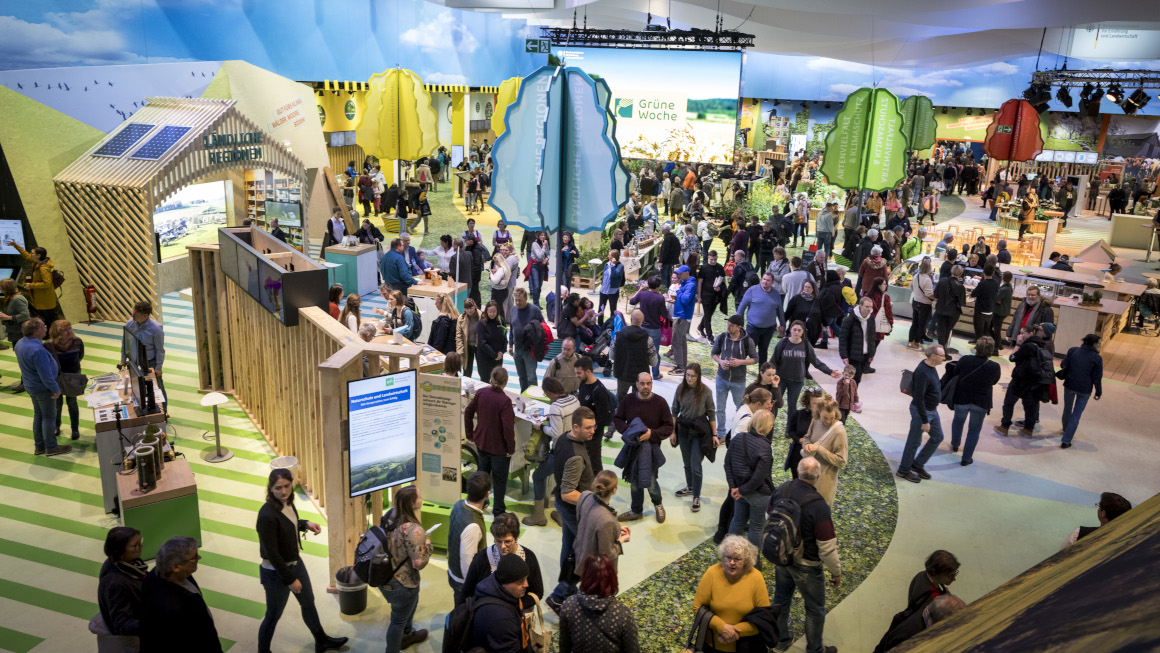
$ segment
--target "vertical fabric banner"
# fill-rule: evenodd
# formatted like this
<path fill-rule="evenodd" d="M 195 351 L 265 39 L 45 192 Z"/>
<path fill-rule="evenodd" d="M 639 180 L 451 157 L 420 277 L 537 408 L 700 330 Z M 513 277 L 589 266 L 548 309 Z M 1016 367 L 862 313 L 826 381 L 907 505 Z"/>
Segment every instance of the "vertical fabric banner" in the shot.
<path fill-rule="evenodd" d="M 829 182 L 842 188 L 884 191 L 891 189 L 900 181 L 905 178 L 907 139 L 903 131 L 903 116 L 900 110 L 898 98 L 886 89 L 861 88 L 848 96 L 843 107 L 835 117 L 835 126 L 826 137 L 826 147 L 821 170 Z"/>
<path fill-rule="evenodd" d="M 488 203 L 499 212 L 507 224 L 515 224 L 527 229 L 556 232 L 561 228 L 579 234 L 600 230 L 612 218 L 627 199 L 628 174 L 621 162 L 614 134 L 615 128 L 608 110 L 610 94 L 606 84 L 594 80 L 578 68 L 542 67 L 521 81 L 516 101 L 507 107 L 504 117 L 505 131 L 496 141 L 491 155 L 495 164 L 493 187 Z"/>
<path fill-rule="evenodd" d="M 926 150 L 935 144 L 937 126 L 933 102 L 926 96 L 913 95 L 906 98 L 901 104 L 901 112 L 903 119 L 903 133 L 907 138 L 910 150 Z"/>
<path fill-rule="evenodd" d="M 494 111 L 490 120 L 492 130 L 498 138 L 507 129 L 504 120 L 506 112 L 506 108 L 516 100 L 522 81 L 520 77 L 514 77 L 503 81 L 500 85 L 496 98 Z"/>
<path fill-rule="evenodd" d="M 438 146 L 437 129 L 437 115 L 432 107 L 430 97 L 420 77 L 408 70 L 393 69 L 373 75 L 369 82 L 370 89 L 366 97 L 366 108 L 356 128 L 356 142 L 368 153 L 382 159 L 394 160 L 399 159 L 412 161 L 433 153 Z"/>
<path fill-rule="evenodd" d="M 1012 99 L 1005 102 L 998 111 L 993 114 L 991 122 L 987 129 L 983 147 L 985 152 L 993 159 L 1011 161 L 1028 161 L 1034 159 L 1043 149 L 1044 144 L 1040 126 L 1040 115 L 1026 99 Z"/>
<path fill-rule="evenodd" d="M 460 379 L 434 374 L 418 374 L 420 417 L 418 431 L 418 479 L 423 499 L 430 502 L 451 505 L 461 499 L 461 445 L 464 408 L 462 402 Z"/>

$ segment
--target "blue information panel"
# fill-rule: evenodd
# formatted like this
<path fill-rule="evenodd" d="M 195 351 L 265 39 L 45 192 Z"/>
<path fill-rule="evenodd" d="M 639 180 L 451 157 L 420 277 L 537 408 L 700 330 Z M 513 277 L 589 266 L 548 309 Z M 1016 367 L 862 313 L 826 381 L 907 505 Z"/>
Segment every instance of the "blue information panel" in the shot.
<path fill-rule="evenodd" d="M 399 373 L 356 380 L 348 382 L 350 496 L 354 497 L 415 480 L 417 448 L 417 371 L 407 370 Z"/>
<path fill-rule="evenodd" d="M 119 158 L 156 126 L 152 124 L 136 123 L 130 123 L 96 151 L 92 156 Z"/>
<path fill-rule="evenodd" d="M 157 160 L 176 144 L 178 140 L 193 128 L 185 126 L 165 126 L 160 130 L 141 147 L 136 150 L 129 158 L 139 160 Z"/>

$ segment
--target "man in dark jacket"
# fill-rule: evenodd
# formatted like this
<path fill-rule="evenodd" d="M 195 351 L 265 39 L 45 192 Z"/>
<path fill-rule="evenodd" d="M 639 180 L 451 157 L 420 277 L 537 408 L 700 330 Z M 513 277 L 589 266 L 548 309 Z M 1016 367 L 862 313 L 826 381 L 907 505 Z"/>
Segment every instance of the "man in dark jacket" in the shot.
<path fill-rule="evenodd" d="M 538 307 L 529 303 L 526 289 L 521 287 L 514 290 L 514 305 L 509 316 L 509 327 L 508 331 L 509 347 L 509 353 L 513 355 L 521 387 L 521 392 L 526 391 L 528 387 L 537 384 L 537 363 L 531 351 L 531 345 L 525 337 L 525 325 L 534 322 L 543 323 L 544 319 L 542 313 Z"/>
<path fill-rule="evenodd" d="M 846 316 L 841 325 L 839 333 L 839 352 L 844 364 L 854 366 L 855 370 L 854 381 L 860 385 L 863 373 L 867 372 L 876 352 L 877 344 L 873 298 L 864 295 L 859 302 L 857 307 Z"/>
<path fill-rule="evenodd" d="M 379 262 L 380 273 L 384 283 L 390 285 L 393 290 L 400 290 L 405 296 L 410 286 L 415 285 L 416 281 L 410 268 L 405 259 L 404 252 L 405 248 L 401 239 L 395 237 L 390 244 L 390 248 Z"/>
<path fill-rule="evenodd" d="M 461 253 L 465 252 L 470 255 L 470 273 L 469 296 L 476 302 L 477 306 L 483 306 L 480 293 L 480 284 L 481 276 L 484 266 L 484 261 L 488 258 L 486 248 L 480 243 L 476 242 L 473 235 L 468 235 L 465 239 L 465 243 Z"/>
<path fill-rule="evenodd" d="M 661 276 L 661 285 L 668 286 L 671 282 L 671 275 L 675 266 L 680 264 L 680 241 L 676 235 L 672 233 L 670 226 L 666 224 L 662 228 L 663 234 L 658 257 L 658 262 L 662 265 Z"/>
<path fill-rule="evenodd" d="M 990 335 L 992 331 L 992 321 L 994 317 L 994 310 L 999 290 L 999 283 L 994 279 L 995 267 L 991 265 L 985 265 L 983 269 L 983 277 L 971 292 L 971 297 L 975 299 L 975 306 L 973 322 L 974 337 L 969 344 L 974 344 L 982 335 Z"/>
<path fill-rule="evenodd" d="M 1018 349 L 1010 356 L 1010 361 L 1015 363 L 1003 402 L 1001 424 L 994 429 L 1003 436 L 1009 435 L 1015 403 L 1021 401 L 1025 414 L 1021 434 L 1026 437 L 1031 437 L 1039 416 L 1039 403 L 1046 400 L 1050 379 L 1045 379 L 1041 367 L 1041 350 L 1047 351 L 1046 344 L 1039 335 L 1033 334 L 1017 342 Z"/>
<path fill-rule="evenodd" d="M 652 344 L 648 332 L 641 326 L 644 320 L 644 314 L 639 310 L 633 310 L 630 316 L 630 325 L 625 327 L 616 335 L 613 351 L 613 374 L 618 383 L 618 399 L 622 401 L 641 373 L 650 371 L 649 347 Z"/>
<path fill-rule="evenodd" d="M 936 301 L 934 313 L 937 329 L 938 341 L 944 348 L 946 359 L 950 358 L 949 354 L 957 354 L 958 351 L 949 347 L 949 343 L 953 333 L 954 326 L 958 321 L 966 302 L 965 288 L 962 279 L 964 270 L 961 265 L 955 264 L 950 267 L 949 274 L 942 274 L 935 290 L 935 297 Z"/>
<path fill-rule="evenodd" d="M 1050 306 L 1042 299 L 1039 288 L 1034 286 L 1028 286 L 1026 293 L 1026 298 L 1016 309 L 1011 323 L 1007 329 L 1007 338 L 1010 342 L 1015 340 L 1021 329 L 1025 326 L 1046 323 L 1055 323 L 1054 314 Z"/>
<path fill-rule="evenodd" d="M 896 476 L 915 483 L 932 478 L 923 467 L 934 453 L 943 438 L 943 434 L 937 408 L 941 400 L 941 385 L 937 367 L 945 358 L 944 348 L 938 344 L 930 344 L 924 350 L 926 357 L 914 370 L 912 378 L 910 412 L 911 416 L 910 427 Z M 919 452 L 919 447 L 924 433 L 930 437 Z"/>
<path fill-rule="evenodd" d="M 1062 417 L 1063 433 L 1061 448 L 1069 449 L 1080 419 L 1094 388 L 1095 393 L 1094 398 L 1098 401 L 1102 395 L 1102 376 L 1103 362 L 1098 350 L 1101 340 L 1100 334 L 1093 333 L 1083 337 L 1082 346 L 1070 348 L 1060 365 L 1066 376 L 1063 384 L 1065 392 Z"/>
<path fill-rule="evenodd" d="M 517 554 L 509 553 L 502 557 L 493 574 L 478 584 L 475 593 L 476 605 L 485 599 L 490 601 L 479 606 L 474 613 L 472 638 L 473 644 L 490 653 L 532 653 L 530 634 L 521 609 L 520 601 L 527 592 L 529 568 L 526 562 Z"/>
<path fill-rule="evenodd" d="M 222 650 L 212 616 L 197 583 L 191 575 L 197 571 L 199 556 L 197 542 L 193 537 L 176 536 L 164 543 L 157 553 L 155 568 L 147 574 L 142 586 L 141 653 L 221 653 Z M 180 632 L 173 630 L 180 623 Z"/>
<path fill-rule="evenodd" d="M 793 642 L 793 632 L 789 627 L 790 608 L 795 589 L 802 594 L 805 608 L 805 629 L 808 651 L 836 652 L 837 648 L 824 646 L 822 639 L 825 619 L 825 593 L 824 570 L 829 570 L 834 588 L 840 586 L 842 571 L 830 507 L 814 487 L 820 475 L 820 465 L 816 458 L 810 457 L 801 460 L 797 467 L 798 478 L 783 484 L 774 491 L 774 497 L 786 497 L 796 502 L 801 508 L 800 534 L 802 542 L 801 555 L 793 565 L 775 567 L 775 589 L 771 606 L 779 610 L 778 629 L 781 639 L 776 649 L 785 651 Z"/>
<path fill-rule="evenodd" d="M 596 421 L 596 430 L 587 447 L 594 472 L 597 473 L 603 469 L 600 459 L 601 448 L 606 432 L 611 423 L 611 393 L 596 376 L 593 370 L 593 360 L 587 356 L 580 356 L 575 365 L 575 369 L 579 382 L 577 396 L 581 406 L 588 408 L 593 411 Z M 611 438 L 611 430 L 606 437 Z"/>
<path fill-rule="evenodd" d="M 560 563 L 563 569 L 566 560 L 572 553 L 578 526 L 578 515 L 576 505 L 582 492 L 591 490 L 595 474 L 587 449 L 587 443 L 594 437 L 596 420 L 592 410 L 580 406 L 573 415 L 571 432 L 557 439 L 552 454 L 556 484 L 555 495 L 555 504 L 562 521 L 562 540 Z M 560 607 L 565 599 L 575 593 L 575 585 L 568 579 L 560 582 L 545 602 L 552 611 L 558 614 Z"/>
<path fill-rule="evenodd" d="M 728 291 L 734 298 L 735 307 L 740 304 L 745 292 L 750 286 L 755 284 L 756 271 L 752 264 L 747 260 L 745 250 L 736 250 L 734 254 L 734 268 L 728 286 Z M 723 307 L 722 313 L 726 312 Z"/>
<path fill-rule="evenodd" d="M 874 650 L 874 653 L 886 653 L 933 625 L 949 617 L 967 606 L 959 597 L 952 594 L 945 594 L 937 597 L 922 609 L 916 610 L 887 633 Z"/>

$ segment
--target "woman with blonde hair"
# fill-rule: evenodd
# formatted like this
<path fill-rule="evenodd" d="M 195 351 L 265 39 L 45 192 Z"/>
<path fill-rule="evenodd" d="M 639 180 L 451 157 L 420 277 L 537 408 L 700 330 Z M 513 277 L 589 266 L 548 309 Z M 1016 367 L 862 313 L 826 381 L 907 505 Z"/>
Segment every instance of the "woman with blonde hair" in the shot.
<path fill-rule="evenodd" d="M 464 312 L 456 319 L 455 340 L 455 350 L 461 358 L 464 366 L 463 374 L 466 379 L 473 375 L 473 363 L 476 357 L 475 352 L 477 343 L 476 332 L 476 325 L 481 316 L 477 305 L 474 300 L 469 298 L 464 300 Z"/>
<path fill-rule="evenodd" d="M 732 437 L 724 462 L 725 473 L 731 496 L 734 500 L 734 513 L 729 530 L 731 534 L 739 534 L 745 531 L 748 523 L 748 539 L 755 547 L 759 545 L 765 523 L 765 510 L 774 488 L 772 482 L 772 451 L 770 439 L 774 424 L 773 413 L 763 407 L 755 413 L 749 422 L 747 430 L 739 431 Z M 768 395 L 764 389 L 753 392 Z"/>
<path fill-rule="evenodd" d="M 820 465 L 820 475 L 814 486 L 832 509 L 836 493 L 838 472 L 847 466 L 848 446 L 847 432 L 841 420 L 841 412 L 836 401 L 828 395 L 816 410 L 802 448 L 802 457 L 815 457 Z"/>
<path fill-rule="evenodd" d="M 509 286 L 512 278 L 511 269 L 502 253 L 497 251 L 492 258 L 492 266 L 489 274 L 491 285 L 491 301 L 494 301 L 498 306 L 502 306 L 506 300 L 510 290 Z"/>
<path fill-rule="evenodd" d="M 577 575 L 583 575 L 585 562 L 592 556 L 605 556 L 610 560 L 614 569 L 623 550 L 622 544 L 629 541 L 631 532 L 629 527 L 619 525 L 616 511 L 609 505 L 618 488 L 618 475 L 610 470 L 603 470 L 595 475 L 591 490 L 582 492 L 576 504 L 578 518 L 577 525 L 577 532 L 574 545 Z"/>
<path fill-rule="evenodd" d="M 694 615 L 703 605 L 714 614 L 710 622 L 705 650 L 731 653 L 738 650 L 738 641 L 742 638 L 754 637 L 760 639 L 758 628 L 744 619 L 754 608 L 770 606 L 770 599 L 764 578 L 755 567 L 758 559 L 758 549 L 746 539 L 736 535 L 730 535 L 723 540 L 716 550 L 722 561 L 710 567 L 701 578 L 695 594 L 693 606 Z"/>
<path fill-rule="evenodd" d="M 340 323 L 346 325 L 351 331 L 357 335 L 361 324 L 361 297 L 356 293 L 352 293 L 347 296 L 346 301 L 339 319 Z"/>
<path fill-rule="evenodd" d="M 45 349 L 56 358 L 61 376 L 68 374 L 81 375 L 81 361 L 85 356 L 84 342 L 74 334 L 71 323 L 66 320 L 57 320 L 49 328 Z M 71 440 L 79 440 L 79 410 L 77 395 L 65 395 L 63 391 L 56 397 L 56 436 L 60 435 L 63 405 L 67 401 L 71 427 Z"/>
<path fill-rule="evenodd" d="M 735 415 L 732 430 L 733 435 L 727 435 L 725 442 L 727 447 L 737 438 L 737 434 L 745 433 L 749 430 L 753 416 L 762 410 L 775 414 L 773 410 L 774 402 L 772 393 L 764 387 L 759 386 L 755 383 L 751 385 L 743 399 L 742 404 Z M 719 511 L 718 528 L 713 538 L 715 543 L 720 543 L 729 531 L 735 512 L 735 500 L 732 492 L 728 491 Z M 725 459 L 729 460 L 728 450 Z"/>
<path fill-rule="evenodd" d="M 436 295 L 435 300 L 435 305 L 440 315 L 433 320 L 427 344 L 444 354 L 456 353 L 456 330 L 459 314 L 455 307 L 454 302 L 449 295 Z"/>

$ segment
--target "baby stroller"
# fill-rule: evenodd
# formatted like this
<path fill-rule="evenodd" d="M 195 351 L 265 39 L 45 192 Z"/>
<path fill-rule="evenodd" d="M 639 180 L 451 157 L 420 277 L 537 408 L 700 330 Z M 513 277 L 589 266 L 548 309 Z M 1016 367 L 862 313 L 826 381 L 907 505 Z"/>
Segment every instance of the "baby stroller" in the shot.
<path fill-rule="evenodd" d="M 591 358 L 594 364 L 602 366 L 602 375 L 608 379 L 612 374 L 612 367 L 611 354 L 615 336 L 625 325 L 623 313 L 618 310 L 613 313 L 612 319 L 606 320 L 591 345 L 581 346 L 581 352 Z"/>

